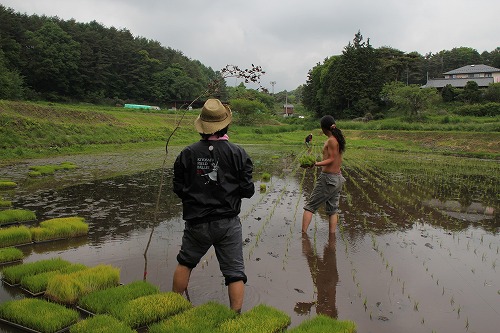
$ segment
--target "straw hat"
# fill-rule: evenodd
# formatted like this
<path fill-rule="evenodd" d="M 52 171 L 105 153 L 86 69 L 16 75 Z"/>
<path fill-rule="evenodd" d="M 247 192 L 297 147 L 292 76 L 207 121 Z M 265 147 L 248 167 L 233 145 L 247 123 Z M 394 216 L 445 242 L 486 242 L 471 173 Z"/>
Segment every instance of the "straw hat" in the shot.
<path fill-rule="evenodd" d="M 232 119 L 232 113 L 230 109 L 226 106 L 222 104 L 220 100 L 216 99 L 208 99 L 205 103 L 198 118 L 194 122 L 196 128 L 199 133 L 206 134 L 212 134 L 224 128 L 230 124 Z"/>

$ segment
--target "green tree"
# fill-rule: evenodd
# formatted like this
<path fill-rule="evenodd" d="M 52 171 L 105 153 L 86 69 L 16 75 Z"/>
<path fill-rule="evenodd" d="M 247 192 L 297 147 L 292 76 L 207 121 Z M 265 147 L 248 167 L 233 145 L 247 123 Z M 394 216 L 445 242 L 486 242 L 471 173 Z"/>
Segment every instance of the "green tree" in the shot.
<path fill-rule="evenodd" d="M 453 86 L 449 84 L 442 88 L 441 95 L 444 102 L 453 102 L 458 94 Z"/>
<path fill-rule="evenodd" d="M 11 70 L 7 68 L 5 58 L 2 50 L 0 48 L 0 99 L 23 99 L 23 80 L 19 73 L 15 70 Z"/>
<path fill-rule="evenodd" d="M 482 94 L 476 81 L 468 81 L 462 91 L 458 97 L 458 99 L 459 99 L 466 103 L 476 103 L 481 101 Z"/>
<path fill-rule="evenodd" d="M 409 85 L 407 86 L 400 82 L 392 82 L 384 85 L 381 94 L 383 99 L 392 103 L 395 109 L 402 111 L 413 117 L 417 116 L 419 113 L 431 104 L 437 102 L 439 99 L 439 94 L 435 88 L 421 88 L 417 85 Z"/>
<path fill-rule="evenodd" d="M 262 115 L 268 112 L 265 105 L 260 102 L 255 100 L 239 99 L 231 99 L 230 102 L 230 107 L 237 117 L 236 123 L 242 125 L 251 125 L 255 124 L 258 118 Z"/>
<path fill-rule="evenodd" d="M 486 101 L 495 102 L 500 102 L 500 83 L 494 83 L 490 84 L 484 93 L 484 98 Z"/>

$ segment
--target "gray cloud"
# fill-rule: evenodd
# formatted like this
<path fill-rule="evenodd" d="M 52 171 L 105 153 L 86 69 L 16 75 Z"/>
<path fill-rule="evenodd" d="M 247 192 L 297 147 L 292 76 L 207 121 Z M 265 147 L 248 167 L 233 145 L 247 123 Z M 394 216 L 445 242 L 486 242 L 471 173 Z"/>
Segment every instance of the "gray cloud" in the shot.
<path fill-rule="evenodd" d="M 374 47 L 389 46 L 405 52 L 417 51 L 422 55 L 463 46 L 475 48 L 478 52 L 491 51 L 499 46 L 498 37 L 500 33 L 496 18 L 500 10 L 500 2 L 496 0 L 469 1 L 465 0 L 377 0 L 308 0 L 256 0 L 252 1 L 232 0 L 84 0 L 76 1 L 54 0 L 3 0 L 2 4 L 22 13 L 52 16 L 86 22 L 94 20 L 108 27 L 127 28 L 135 35 L 159 41 L 163 46 L 182 51 L 187 56 L 217 70 L 228 64 L 233 64 L 244 68 L 253 63 L 261 66 L 268 72 L 262 79 L 262 84 L 270 89 L 269 81 L 276 81 L 275 91 L 292 90 L 305 82 L 309 70 L 327 57 L 340 53 L 358 30 Z"/>

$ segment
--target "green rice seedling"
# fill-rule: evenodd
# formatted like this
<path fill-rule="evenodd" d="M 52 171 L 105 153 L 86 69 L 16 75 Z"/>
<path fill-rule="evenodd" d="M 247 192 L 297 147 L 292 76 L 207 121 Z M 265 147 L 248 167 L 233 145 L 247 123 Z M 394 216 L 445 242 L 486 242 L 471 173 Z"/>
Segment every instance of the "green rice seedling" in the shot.
<path fill-rule="evenodd" d="M 285 330 L 291 322 L 291 318 L 285 313 L 277 309 L 264 304 L 260 304 L 234 319 L 226 321 L 221 324 L 216 332 L 221 333 L 272 333 L 281 332 Z"/>
<path fill-rule="evenodd" d="M 112 315 L 116 318 L 124 322 L 131 327 L 140 327 L 154 323 L 172 316 L 191 308 L 191 303 L 178 293 L 170 292 L 163 292 L 165 293 L 154 294 L 140 297 L 132 300 L 112 309 Z"/>
<path fill-rule="evenodd" d="M 45 300 L 33 298 L 23 298 L 25 299 L 13 300 L 0 304 L 0 318 L 35 331 L 40 332 L 51 333 L 59 331 L 77 322 L 79 318 L 79 313 L 72 309 L 67 308 L 61 305 L 49 302 Z"/>
<path fill-rule="evenodd" d="M 260 192 L 263 193 L 267 191 L 267 185 L 265 184 L 260 184 Z"/>
<path fill-rule="evenodd" d="M 24 257 L 24 253 L 20 250 L 16 248 L 11 247 L 9 248 L 0 248 L 0 264 L 22 260 Z"/>
<path fill-rule="evenodd" d="M 266 172 L 264 172 L 261 177 L 261 180 L 266 182 L 270 181 L 271 177 L 271 174 Z"/>
<path fill-rule="evenodd" d="M 33 262 L 29 263 L 25 263 L 3 269 L 2 274 L 5 281 L 11 284 L 19 284 L 23 277 L 37 274 L 50 271 L 54 271 L 70 265 L 70 262 L 67 261 L 60 258 L 53 258 L 49 259 Z"/>
<path fill-rule="evenodd" d="M 56 218 L 44 221 L 40 223 L 39 227 L 31 228 L 32 235 L 33 241 L 37 242 L 56 239 L 75 237 L 84 235 L 88 234 L 88 225 L 82 217 L 66 217 L 64 218 Z"/>
<path fill-rule="evenodd" d="M 14 188 L 18 185 L 16 183 L 12 181 L 0 180 L 0 189 L 9 189 Z"/>
<path fill-rule="evenodd" d="M 33 212 L 29 210 L 19 209 L 6 209 L 8 210 L 4 210 L 0 211 L 0 226 L 2 225 L 20 222 L 24 222 L 34 220 L 36 219 L 36 214 Z"/>
<path fill-rule="evenodd" d="M 116 268 L 109 265 L 99 265 L 94 267 L 68 274 L 57 275 L 49 280 L 45 294 L 45 296 L 54 301 L 66 304 L 74 304 L 81 297 L 95 291 L 113 287 L 119 285 L 120 272 L 119 268 Z"/>
<path fill-rule="evenodd" d="M 74 325 L 70 327 L 69 333 L 88 333 L 101 332 L 124 333 L 137 333 L 137 331 L 132 329 L 124 323 L 120 321 L 115 318 L 108 315 L 96 315 L 80 321 Z"/>
<path fill-rule="evenodd" d="M 24 244 L 32 242 L 31 233 L 29 228 L 25 226 L 12 226 L 4 229 L 0 229 L 0 248 Z"/>
<path fill-rule="evenodd" d="M 299 160 L 300 166 L 305 168 L 306 167 L 312 167 L 316 163 L 316 159 L 314 156 L 310 155 L 304 155 L 299 158 Z"/>
<path fill-rule="evenodd" d="M 320 314 L 315 317 L 304 321 L 299 325 L 286 331 L 292 333 L 320 333 L 324 332 L 335 333 L 352 333 L 356 332 L 356 326 L 354 322 L 350 321 L 340 321 L 325 315 Z"/>
<path fill-rule="evenodd" d="M 77 167 L 74 163 L 68 162 L 64 162 L 58 165 L 51 165 L 31 166 L 30 169 L 31 171 L 27 174 L 31 177 L 35 177 L 54 174 L 57 170 L 67 170 L 77 168 Z"/>
<path fill-rule="evenodd" d="M 161 322 L 151 325 L 148 330 L 149 333 L 189 333 L 193 332 L 202 333 L 213 333 L 221 323 L 225 321 L 236 317 L 237 313 L 226 306 L 215 302 L 209 302 L 198 306 L 197 306 Z"/>
<path fill-rule="evenodd" d="M 104 290 L 96 291 L 82 297 L 78 302 L 78 306 L 86 311 L 96 314 L 100 314 L 111 313 L 110 308 L 118 306 L 118 305 L 143 296 L 159 293 L 159 288 L 146 281 L 135 281 L 127 285 L 110 288 Z"/>
<path fill-rule="evenodd" d="M 4 200 L 4 198 L 0 196 L 0 208 L 8 208 L 12 207 L 12 202 L 7 200 Z"/>
<path fill-rule="evenodd" d="M 61 274 L 67 274 L 86 269 L 88 267 L 80 263 L 75 264 L 71 264 L 62 268 L 58 270 L 53 271 L 45 272 L 38 274 L 23 277 L 20 282 L 21 287 L 31 294 L 36 295 L 44 293 L 47 287 L 49 280 L 55 276 Z"/>

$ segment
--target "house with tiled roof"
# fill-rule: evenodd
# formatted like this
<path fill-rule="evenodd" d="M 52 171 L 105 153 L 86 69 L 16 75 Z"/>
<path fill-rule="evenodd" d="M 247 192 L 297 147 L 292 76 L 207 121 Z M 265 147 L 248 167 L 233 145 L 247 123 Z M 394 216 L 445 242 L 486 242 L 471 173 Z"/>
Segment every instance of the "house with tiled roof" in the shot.
<path fill-rule="evenodd" d="M 468 81 L 473 81 L 477 83 L 480 88 L 485 88 L 492 83 L 500 83 L 500 69 L 482 64 L 478 65 L 468 65 L 443 73 L 444 78 L 428 79 L 426 84 L 422 87 L 432 87 L 440 89 L 449 84 L 454 87 L 461 88 L 465 87 Z"/>

